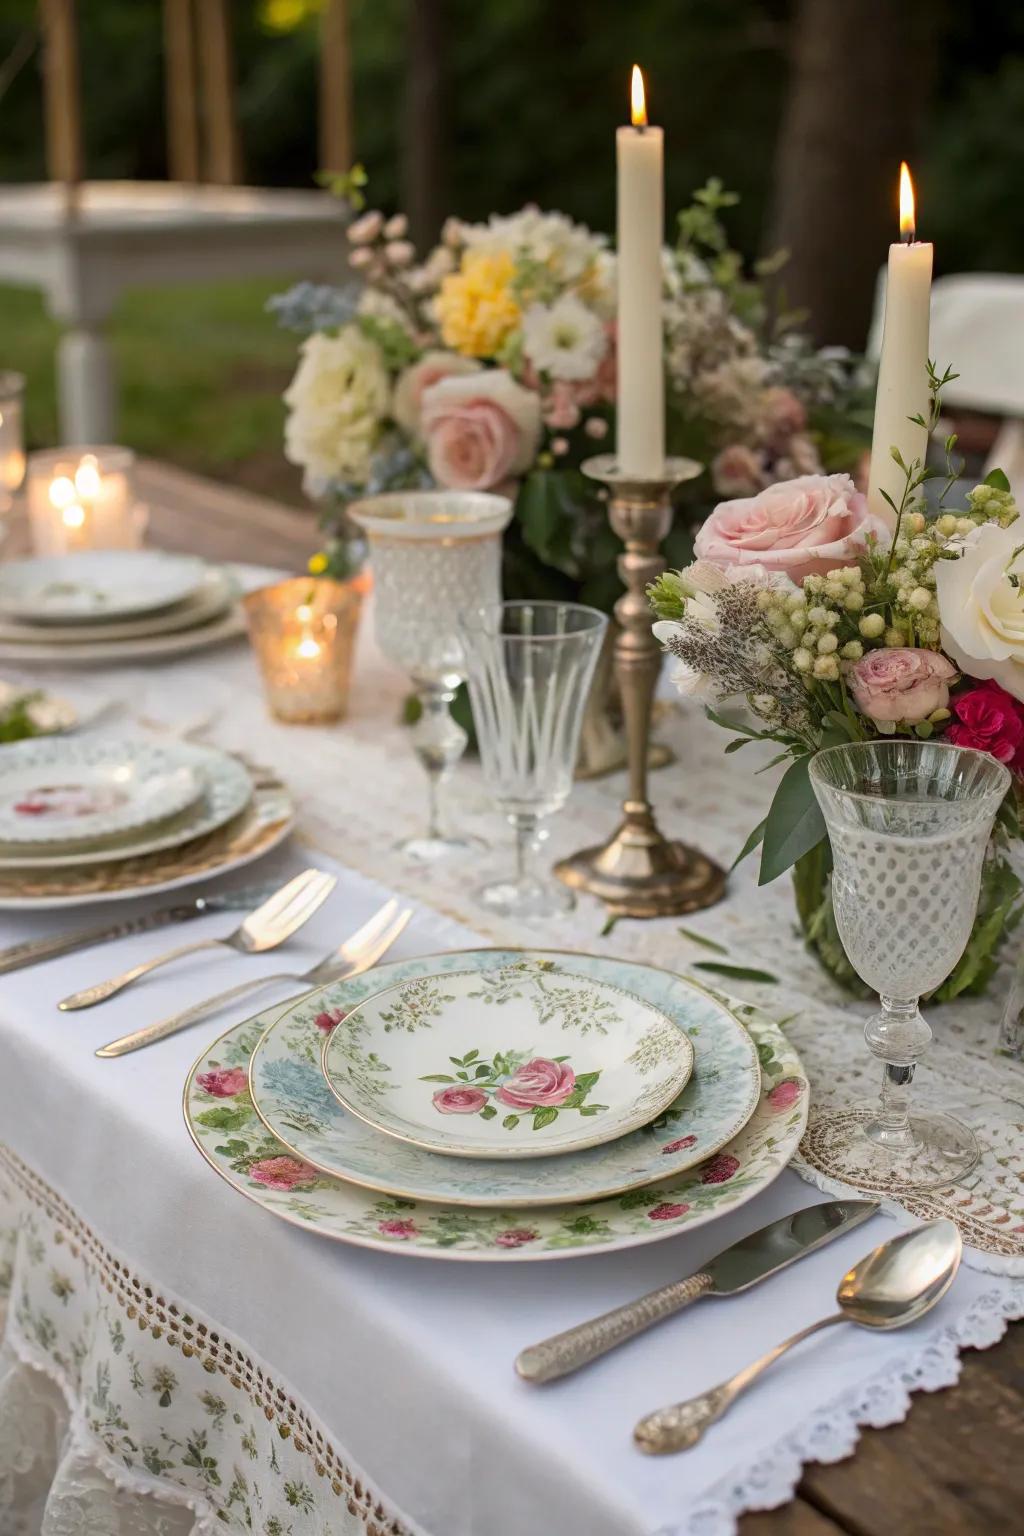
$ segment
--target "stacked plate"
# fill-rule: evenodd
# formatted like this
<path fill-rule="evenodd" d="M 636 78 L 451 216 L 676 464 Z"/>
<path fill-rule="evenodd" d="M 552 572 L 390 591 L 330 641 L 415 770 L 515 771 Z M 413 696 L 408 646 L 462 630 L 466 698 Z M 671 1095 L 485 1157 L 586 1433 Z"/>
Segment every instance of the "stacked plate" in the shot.
<path fill-rule="evenodd" d="M 777 1026 L 750 1009 L 738 1009 L 691 981 L 649 966 L 599 956 L 541 951 L 478 950 L 396 962 L 280 1006 L 230 1030 L 203 1053 L 186 1082 L 184 1112 L 194 1143 L 218 1173 L 243 1194 L 281 1217 L 330 1237 L 366 1246 L 439 1257 L 519 1261 L 630 1247 L 699 1225 L 753 1197 L 775 1177 L 795 1151 L 807 1118 L 807 1084 L 799 1060 Z"/>
<path fill-rule="evenodd" d="M 71 663 L 121 662 L 182 655 L 245 631 L 236 588 L 227 573 L 197 558 L 154 551 L 98 551 L 10 562 L 0 567 L 0 661 Z"/>
<path fill-rule="evenodd" d="M 235 758 L 211 748 L 179 742 L 160 743 L 85 737 L 78 739 L 41 739 L 13 743 L 0 752 L 0 908 L 53 907 L 163 890 L 248 862 L 285 836 L 292 823 L 292 805 L 281 785 L 255 785 L 247 768 Z"/>

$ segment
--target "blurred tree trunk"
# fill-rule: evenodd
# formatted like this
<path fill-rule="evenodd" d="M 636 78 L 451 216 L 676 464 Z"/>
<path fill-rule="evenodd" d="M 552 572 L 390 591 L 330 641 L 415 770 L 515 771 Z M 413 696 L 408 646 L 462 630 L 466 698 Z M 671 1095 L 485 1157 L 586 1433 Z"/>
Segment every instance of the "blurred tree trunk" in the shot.
<path fill-rule="evenodd" d="M 930 82 L 939 22 L 937 9 L 922 0 L 796 0 L 790 31 L 790 84 L 776 151 L 774 202 L 769 249 L 786 248 L 791 255 L 782 277 L 787 304 L 809 310 L 808 329 L 818 342 L 863 347 L 871 315 L 877 274 L 891 241 L 898 236 L 897 191 L 899 159 L 912 163 Z M 927 239 L 926 208 L 919 223 Z"/>
<path fill-rule="evenodd" d="M 423 254 L 437 237 L 447 210 L 447 198 L 444 69 L 444 0 L 408 0 L 406 87 L 402 150 L 402 199 L 410 224 L 410 237 Z"/>

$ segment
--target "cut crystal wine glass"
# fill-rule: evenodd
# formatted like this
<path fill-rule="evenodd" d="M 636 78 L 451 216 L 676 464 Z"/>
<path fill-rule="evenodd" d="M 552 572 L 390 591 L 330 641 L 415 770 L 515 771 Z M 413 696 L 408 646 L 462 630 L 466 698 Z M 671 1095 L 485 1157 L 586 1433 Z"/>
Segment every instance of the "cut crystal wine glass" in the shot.
<path fill-rule="evenodd" d="M 881 1011 L 867 1022 L 864 1033 L 869 1049 L 885 1065 L 879 1111 L 827 1111 L 818 1118 L 815 1133 L 827 1143 L 830 1167 L 851 1184 L 881 1189 L 926 1188 L 954 1183 L 976 1164 L 980 1152 L 972 1131 L 952 1116 L 935 1111 L 909 1114 L 910 1084 L 933 1033 L 918 1009 L 919 997 L 941 985 L 965 950 L 977 910 L 984 856 L 994 818 L 1012 778 L 1005 767 L 986 753 L 942 743 L 896 739 L 831 747 L 816 754 L 810 764 L 810 782 L 823 813 L 833 853 L 832 898 L 839 934 L 854 970 L 880 995 Z"/>
<path fill-rule="evenodd" d="M 469 689 L 485 778 L 491 795 L 516 832 L 516 868 L 513 876 L 483 888 L 479 896 L 488 907 L 507 916 L 534 920 L 571 910 L 575 900 L 565 885 L 536 871 L 535 853 L 546 832 L 541 822 L 563 806 L 572 788 L 584 707 L 608 621 L 598 610 L 571 603 L 540 601 L 481 605 L 461 615 L 460 630 L 467 662 Z"/>
<path fill-rule="evenodd" d="M 445 833 L 441 818 L 440 788 L 466 749 L 467 734 L 450 715 L 450 705 L 466 673 L 456 616 L 463 607 L 499 601 L 500 593 L 501 535 L 512 514 L 510 499 L 487 493 L 448 491 L 403 491 L 366 498 L 349 505 L 348 515 L 368 536 L 374 581 L 375 631 L 382 653 L 410 675 L 421 709 L 412 733 L 413 746 L 429 777 L 429 810 L 427 831 L 400 844 L 401 850 L 417 862 L 430 862 L 469 850 L 471 841 Z"/>

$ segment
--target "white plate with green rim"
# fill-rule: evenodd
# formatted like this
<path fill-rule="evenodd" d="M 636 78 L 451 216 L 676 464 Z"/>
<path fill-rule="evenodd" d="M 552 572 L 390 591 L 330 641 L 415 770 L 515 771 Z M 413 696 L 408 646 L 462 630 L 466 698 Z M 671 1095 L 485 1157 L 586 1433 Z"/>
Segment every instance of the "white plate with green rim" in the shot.
<path fill-rule="evenodd" d="M 575 974 L 549 960 L 534 960 L 496 970 L 447 970 L 397 983 L 363 1000 L 324 1040 L 323 1067 L 328 1086 L 346 1110 L 388 1136 L 430 1151 L 463 1158 L 530 1159 L 605 1144 L 655 1119 L 681 1092 L 692 1071 L 693 1050 L 688 1037 L 654 1006 L 608 981 Z"/>
<path fill-rule="evenodd" d="M 298 1159 L 322 1172 L 394 1196 L 478 1207 L 538 1206 L 600 1198 L 676 1176 L 713 1155 L 736 1136 L 756 1108 L 761 1085 L 756 1049 L 748 1032 L 718 1000 L 679 976 L 609 957 L 555 952 L 483 949 L 386 963 L 369 975 L 338 982 L 316 992 L 267 1026 L 252 1056 L 248 1085 L 257 1116 Z M 604 1146 L 537 1160 L 453 1159 L 393 1141 L 344 1111 L 328 1089 L 320 1068 L 323 1041 L 349 1010 L 380 986 L 452 969 L 472 968 L 489 974 L 542 961 L 612 982 L 656 1005 L 689 1037 L 694 1049 L 694 1071 L 682 1094 L 653 1123 Z"/>
<path fill-rule="evenodd" d="M 172 745 L 175 755 L 198 779 L 198 797 L 180 813 L 153 826 L 133 830 L 121 836 L 97 838 L 84 848 L 80 844 L 52 841 L 44 846 L 18 847 L 0 844 L 0 871 L 42 872 L 133 859 L 182 845 L 209 834 L 239 815 L 252 798 L 253 784 L 248 770 L 235 757 L 213 748 L 182 742 Z M 0 755 L 0 768 L 5 758 Z"/>
<path fill-rule="evenodd" d="M 0 614 L 7 618 L 20 618 L 36 624 L 75 623 L 123 618 L 169 607 L 191 596 L 201 587 L 208 571 L 205 562 L 198 557 L 154 551 L 98 550 L 12 561 L 0 568 Z"/>
<path fill-rule="evenodd" d="M 734 1005 L 739 1021 L 748 1028 L 760 1059 L 762 1080 L 758 1106 L 740 1133 L 712 1158 L 669 1182 L 582 1204 L 486 1210 L 381 1195 L 327 1175 L 301 1160 L 268 1131 L 255 1112 L 248 1090 L 248 1066 L 261 1035 L 281 1010 L 277 1005 L 230 1029 L 205 1048 L 186 1079 L 183 1097 L 184 1118 L 195 1146 L 214 1171 L 243 1196 L 290 1224 L 327 1238 L 378 1251 L 459 1261 L 528 1262 L 629 1249 L 693 1230 L 754 1199 L 769 1186 L 794 1156 L 807 1121 L 809 1089 L 800 1059 L 777 1025 L 747 1005 Z M 678 980 L 654 968 L 636 965 L 652 979 Z"/>
<path fill-rule="evenodd" d="M 83 737 L 74 739 L 31 739 L 12 744 L 0 756 L 0 843 L 12 848 L 50 849 L 55 845 L 71 845 L 81 849 L 98 839 L 117 837 L 174 817 L 199 799 L 205 786 L 186 749 L 176 743 L 157 744 L 141 741 Z"/>
<path fill-rule="evenodd" d="M 169 607 L 122 619 L 94 619 L 87 623 L 69 621 L 58 625 L 25 620 L 0 621 L 0 641 L 11 646 L 41 644 L 48 648 L 65 647 L 72 653 L 82 644 L 134 640 L 175 633 L 200 626 L 222 616 L 238 597 L 239 587 L 223 569 L 209 568 L 205 573 L 202 584 L 194 593 Z"/>

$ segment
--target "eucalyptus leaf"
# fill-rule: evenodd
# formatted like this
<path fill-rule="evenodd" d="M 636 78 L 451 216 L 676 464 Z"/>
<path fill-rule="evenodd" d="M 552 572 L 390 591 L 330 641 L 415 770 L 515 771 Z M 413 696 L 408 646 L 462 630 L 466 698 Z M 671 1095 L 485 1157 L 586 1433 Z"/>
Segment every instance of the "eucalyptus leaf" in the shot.
<path fill-rule="evenodd" d="M 751 831 L 730 867 L 730 872 L 736 868 L 763 840 L 767 825 L 767 816 Z"/>
<path fill-rule="evenodd" d="M 809 773 L 810 757 L 804 756 L 795 760 L 783 776 L 777 789 L 764 825 L 763 844 L 758 884 L 764 885 L 776 879 L 794 864 L 799 857 L 813 848 L 827 835 L 824 820 L 810 784 Z"/>
<path fill-rule="evenodd" d="M 685 927 L 679 926 L 677 931 L 685 938 L 718 954 L 725 955 L 728 951 L 723 945 L 703 935 Z"/>
<path fill-rule="evenodd" d="M 734 979 L 759 983 L 774 984 L 778 983 L 778 978 L 772 974 L 760 969 L 723 962 L 713 961 L 694 961 L 691 968 L 710 972 Z"/>

